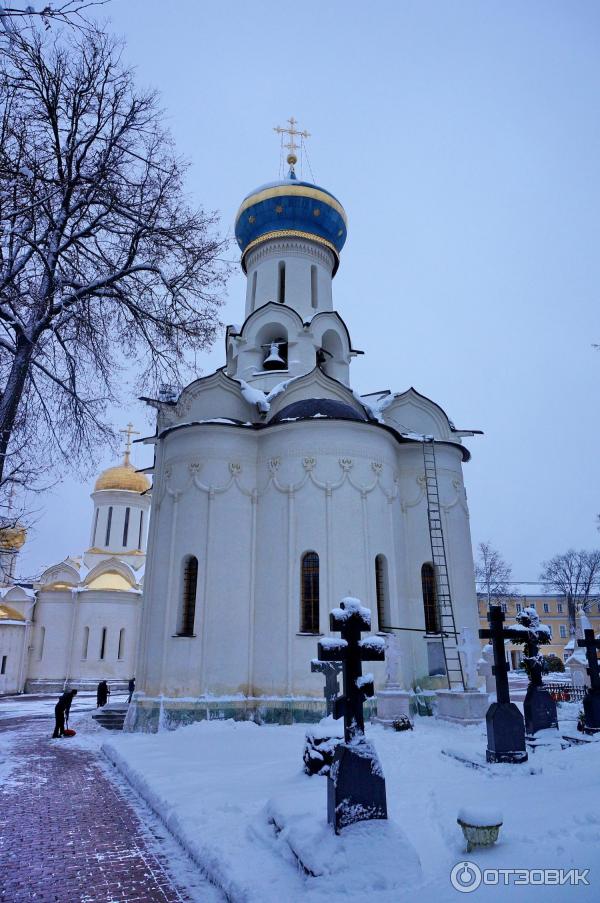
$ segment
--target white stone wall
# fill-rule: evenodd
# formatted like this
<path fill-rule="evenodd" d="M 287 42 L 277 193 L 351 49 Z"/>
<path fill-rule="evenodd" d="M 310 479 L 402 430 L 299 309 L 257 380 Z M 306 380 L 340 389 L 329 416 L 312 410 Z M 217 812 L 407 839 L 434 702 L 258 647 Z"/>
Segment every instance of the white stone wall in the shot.
<path fill-rule="evenodd" d="M 5 673 L 0 675 L 0 695 L 18 693 L 22 691 L 23 685 L 22 663 L 27 633 L 27 626 L 23 624 L 14 624 L 0 623 L 0 664 L 6 655 Z"/>
<path fill-rule="evenodd" d="M 280 302 L 279 291 L 279 264 L 285 263 L 285 294 L 283 303 L 297 310 L 304 319 L 310 319 L 317 311 L 332 310 L 332 273 L 335 260 L 332 252 L 317 242 L 295 238 L 278 238 L 263 243 L 248 254 L 246 259 L 247 273 L 246 317 L 259 307 L 270 301 Z M 316 297 L 312 289 L 316 275 Z M 315 276 L 311 276 L 311 267 L 315 267 Z"/>
<path fill-rule="evenodd" d="M 207 425 L 174 431 L 163 440 L 157 461 L 149 554 L 151 563 L 146 578 L 139 688 L 149 695 L 194 696 L 201 694 L 322 695 L 322 678 L 310 673 L 310 659 L 316 656 L 317 637 L 300 635 L 300 558 L 305 551 L 315 550 L 320 556 L 321 631 L 328 634 L 328 612 L 347 594 L 356 595 L 371 608 L 376 631 L 375 556 L 385 554 L 388 564 L 392 626 L 424 627 L 421 581 L 421 564 L 431 560 L 421 445 L 398 443 L 391 434 L 372 424 L 319 420 L 277 425 L 261 432 Z M 457 627 L 476 626 L 477 615 L 467 511 L 463 486 L 460 448 L 438 446 L 438 468 L 441 500 L 445 521 L 450 582 L 453 589 Z M 184 557 L 191 554 L 198 558 L 199 574 L 194 637 L 175 637 Z M 427 673 L 427 649 L 421 633 L 400 633 L 404 682 Z M 372 665 L 377 681 L 383 681 L 383 665 Z"/>
<path fill-rule="evenodd" d="M 98 548 L 110 554 L 117 555 L 128 553 L 138 549 L 145 551 L 150 500 L 147 495 L 121 490 L 99 490 L 92 494 L 94 508 L 90 538 L 90 547 Z M 129 508 L 129 518 L 126 542 L 123 543 L 126 512 Z M 109 540 L 106 544 L 109 508 L 112 512 Z M 141 544 L 139 544 L 140 532 L 140 517 L 143 513 Z M 98 518 L 96 523 L 96 512 L 98 512 Z"/>
<path fill-rule="evenodd" d="M 32 649 L 30 653 L 27 677 L 31 681 L 69 681 L 111 679 L 127 680 L 135 674 L 135 669 L 141 600 L 140 593 L 101 590 L 103 591 L 40 591 L 35 609 Z M 125 629 L 122 659 L 117 656 L 120 629 Z M 107 630 L 104 658 L 100 659 L 102 628 Z M 89 628 L 87 654 L 84 658 L 85 628 Z M 40 659 L 43 630 L 44 634 L 43 652 Z"/>

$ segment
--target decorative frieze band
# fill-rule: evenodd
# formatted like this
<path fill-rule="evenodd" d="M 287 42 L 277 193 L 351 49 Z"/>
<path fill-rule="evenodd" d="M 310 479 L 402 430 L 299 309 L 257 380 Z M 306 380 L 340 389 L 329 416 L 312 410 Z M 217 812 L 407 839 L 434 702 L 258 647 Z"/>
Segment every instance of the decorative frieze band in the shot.
<path fill-rule="evenodd" d="M 374 477 L 368 482 L 361 485 L 353 476 L 354 459 L 345 455 L 337 459 L 341 474 L 335 480 L 322 480 L 317 477 L 317 458 L 313 455 L 304 455 L 302 459 L 303 475 L 295 482 L 285 482 L 280 478 L 281 457 L 273 456 L 267 460 L 267 478 L 264 484 L 251 487 L 245 486 L 243 480 L 244 467 L 240 461 L 232 461 L 228 463 L 229 477 L 221 486 L 208 485 L 200 478 L 204 463 L 198 460 L 186 463 L 186 481 L 176 487 L 172 486 L 172 466 L 164 469 L 164 489 L 161 495 L 161 501 L 165 491 L 169 496 L 178 498 L 192 487 L 213 497 L 227 492 L 235 485 L 241 493 L 255 501 L 263 497 L 272 489 L 284 494 L 293 496 L 309 483 L 329 495 L 347 483 L 364 498 L 378 487 L 389 503 L 399 497 L 399 475 L 394 473 L 392 490 L 384 486 L 381 478 L 384 470 L 383 462 L 375 459 L 369 463 Z M 454 499 L 440 502 L 442 509 L 447 511 L 460 504 L 468 515 L 465 490 L 461 480 L 457 476 L 451 480 L 455 492 Z M 426 496 L 425 476 L 420 474 L 414 478 L 419 491 L 413 499 L 401 498 L 400 502 L 402 513 L 421 504 Z"/>

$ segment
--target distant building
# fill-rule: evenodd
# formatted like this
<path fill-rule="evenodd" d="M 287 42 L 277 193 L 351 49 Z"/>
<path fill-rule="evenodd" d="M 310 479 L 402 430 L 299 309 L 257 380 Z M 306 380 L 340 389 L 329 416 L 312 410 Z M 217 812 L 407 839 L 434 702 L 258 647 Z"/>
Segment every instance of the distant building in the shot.
<path fill-rule="evenodd" d="M 33 584 L 21 584 L 14 581 L 15 559 L 26 538 L 25 528 L 11 525 L 0 529 L 0 694 L 59 691 L 67 684 L 76 687 L 94 687 L 101 678 L 123 685 L 134 675 L 150 500 L 149 479 L 129 462 L 129 443 L 122 463 L 101 473 L 91 496 L 94 504 L 89 549 L 80 557 L 68 557 L 46 569 Z"/>
<path fill-rule="evenodd" d="M 540 649 L 544 655 L 555 654 L 565 663 L 573 651 L 573 643 L 570 635 L 567 600 L 563 595 L 553 594 L 533 594 L 523 595 L 503 601 L 501 606 L 506 616 L 506 625 L 514 623 L 517 615 L 523 608 L 534 607 L 540 617 L 540 621 L 550 627 L 552 634 L 552 643 L 544 646 Z M 590 600 L 587 616 L 596 634 L 600 633 L 600 595 Z M 523 647 L 507 644 L 507 660 L 512 671 L 519 668 L 523 655 Z M 487 627 L 488 600 L 486 593 L 478 593 L 479 618 L 481 627 Z"/>

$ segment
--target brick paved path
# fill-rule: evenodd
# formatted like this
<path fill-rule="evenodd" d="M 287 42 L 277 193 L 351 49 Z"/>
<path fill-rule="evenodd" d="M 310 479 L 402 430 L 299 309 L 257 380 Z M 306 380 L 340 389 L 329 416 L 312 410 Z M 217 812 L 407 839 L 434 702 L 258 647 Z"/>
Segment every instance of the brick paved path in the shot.
<path fill-rule="evenodd" d="M 11 775 L 4 790 L 0 788 L 0 900 L 4 903 L 108 903 L 119 901 L 130 903 L 179 903 L 183 901 L 214 901 L 220 899 L 215 889 L 199 876 L 183 852 L 121 779 L 112 780 L 106 767 L 95 752 L 72 745 L 70 740 L 49 741 L 48 724 L 30 721 L 26 726 L 22 722 L 11 750 L 19 759 L 18 767 Z M 167 868 L 167 856 L 170 863 L 179 858 L 178 874 L 193 873 L 192 889 L 177 887 Z"/>

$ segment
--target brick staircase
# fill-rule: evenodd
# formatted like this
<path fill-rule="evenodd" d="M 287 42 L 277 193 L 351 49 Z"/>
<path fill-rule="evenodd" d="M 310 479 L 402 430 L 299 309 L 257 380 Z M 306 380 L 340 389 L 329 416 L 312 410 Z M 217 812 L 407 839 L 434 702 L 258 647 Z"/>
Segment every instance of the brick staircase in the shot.
<path fill-rule="evenodd" d="M 122 731 L 128 708 L 126 704 L 114 703 L 116 704 L 108 704 L 92 714 L 93 719 L 97 721 L 101 726 L 109 730 L 115 730 Z"/>

